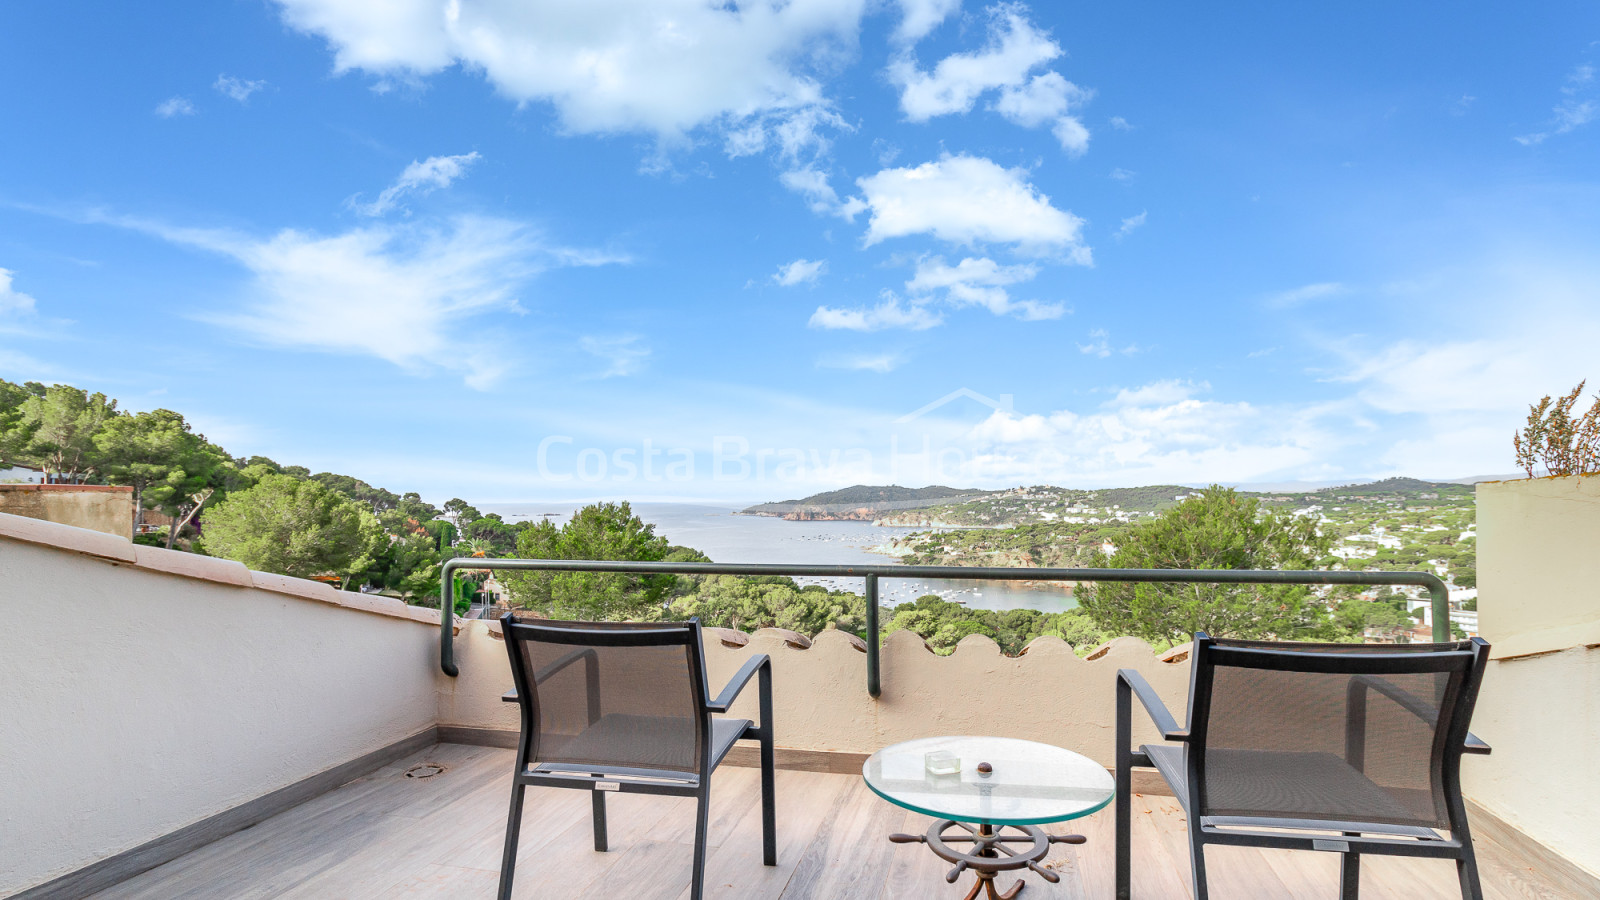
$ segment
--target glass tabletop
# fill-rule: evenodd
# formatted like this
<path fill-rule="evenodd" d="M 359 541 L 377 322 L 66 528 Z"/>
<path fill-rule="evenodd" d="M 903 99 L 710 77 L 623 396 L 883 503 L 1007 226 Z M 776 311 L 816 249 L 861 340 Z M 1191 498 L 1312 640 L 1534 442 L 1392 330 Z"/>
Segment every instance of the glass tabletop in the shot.
<path fill-rule="evenodd" d="M 863 766 L 864 781 L 875 793 L 898 806 L 935 817 L 975 823 L 1006 825 L 1038 824 L 1068 820 L 1093 813 L 1109 804 L 1114 794 L 1114 781 L 1106 768 L 1077 753 L 1047 744 L 1008 738 L 968 736 L 949 736 L 918 739 L 889 746 L 871 755 Z M 950 774 L 930 773 L 928 754 L 938 751 L 959 758 L 959 770 Z M 978 772 L 979 763 L 988 763 L 993 770 L 987 775 Z"/>

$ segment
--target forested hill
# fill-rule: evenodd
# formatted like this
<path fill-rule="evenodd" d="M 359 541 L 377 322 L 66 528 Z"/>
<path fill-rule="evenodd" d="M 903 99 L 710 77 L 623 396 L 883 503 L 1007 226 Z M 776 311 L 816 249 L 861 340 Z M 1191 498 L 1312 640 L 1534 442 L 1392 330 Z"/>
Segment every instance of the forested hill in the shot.
<path fill-rule="evenodd" d="M 883 512 L 921 508 L 984 496 L 987 492 L 974 489 L 960 489 L 937 485 L 920 488 L 909 488 L 896 485 L 882 486 L 857 485 L 846 488 L 817 494 L 802 499 L 763 503 L 742 510 L 740 514 L 802 518 L 835 518 L 870 519 Z"/>

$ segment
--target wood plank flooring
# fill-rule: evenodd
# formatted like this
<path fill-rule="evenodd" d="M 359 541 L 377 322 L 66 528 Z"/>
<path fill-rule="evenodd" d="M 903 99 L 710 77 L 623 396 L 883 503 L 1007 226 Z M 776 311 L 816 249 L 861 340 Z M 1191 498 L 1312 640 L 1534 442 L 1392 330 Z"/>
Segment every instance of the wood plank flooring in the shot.
<path fill-rule="evenodd" d="M 93 896 L 98 900 L 175 900 L 179 898 L 492 898 L 496 891 L 513 753 L 509 750 L 440 744 Z M 974 877 L 966 873 L 952 886 L 943 877 L 950 867 L 921 844 L 891 845 L 888 832 L 925 832 L 929 820 L 877 799 L 855 776 L 791 771 L 778 772 L 779 866 L 762 867 L 757 771 L 724 766 L 714 780 L 705 895 L 720 900 L 805 900 L 831 898 L 882 900 L 960 900 Z M 593 851 L 588 797 L 582 791 L 529 789 L 516 877 L 516 898 L 622 897 L 628 900 L 687 900 L 693 837 L 693 800 L 628 794 L 609 797 L 610 852 Z M 1329 854 L 1214 847 L 1206 852 L 1213 897 L 1241 900 L 1337 897 L 1338 860 Z M 1134 805 L 1134 897 L 1188 899 L 1190 879 L 1182 811 L 1172 797 L 1138 795 Z M 1020 900 L 1075 900 L 1113 896 L 1111 809 L 1086 819 L 1048 827 L 1050 831 L 1087 835 L 1087 845 L 1055 845 L 1046 861 L 1062 878 L 1058 885 L 1030 875 Z M 1369 857 L 1363 859 L 1362 896 L 1371 900 L 1459 898 L 1452 862 Z M 1572 897 L 1571 891 L 1540 874 L 1537 864 L 1486 838 L 1478 843 L 1486 895 L 1493 900 Z M 421 762 L 442 763 L 447 771 L 427 779 L 406 778 L 405 770 Z"/>

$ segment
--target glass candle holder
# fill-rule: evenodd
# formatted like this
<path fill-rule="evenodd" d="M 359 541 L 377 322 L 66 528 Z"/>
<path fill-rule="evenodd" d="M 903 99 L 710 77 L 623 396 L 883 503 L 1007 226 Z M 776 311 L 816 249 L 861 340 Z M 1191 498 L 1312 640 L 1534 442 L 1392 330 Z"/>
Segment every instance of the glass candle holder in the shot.
<path fill-rule="evenodd" d="M 925 752 L 925 767 L 928 774 L 937 775 L 944 775 L 959 774 L 961 770 L 961 762 L 959 757 L 947 751 L 940 750 Z"/>

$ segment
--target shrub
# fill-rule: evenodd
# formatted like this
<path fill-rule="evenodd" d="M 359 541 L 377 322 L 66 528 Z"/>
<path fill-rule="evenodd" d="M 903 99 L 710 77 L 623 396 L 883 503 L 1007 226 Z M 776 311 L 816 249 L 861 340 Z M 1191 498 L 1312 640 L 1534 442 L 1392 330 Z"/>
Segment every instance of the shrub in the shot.
<path fill-rule="evenodd" d="M 1600 473 L 1600 395 L 1596 396 L 1594 405 L 1584 414 L 1574 417 L 1573 410 L 1585 385 L 1585 380 L 1566 395 L 1554 400 L 1547 395 L 1537 404 L 1531 405 L 1527 426 L 1514 436 L 1515 459 L 1531 479 L 1535 476 L 1536 468 L 1542 467 L 1546 475 L 1556 476 L 1579 475 Z"/>

